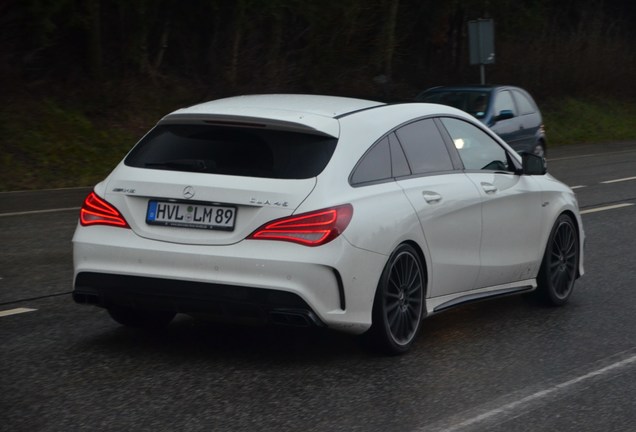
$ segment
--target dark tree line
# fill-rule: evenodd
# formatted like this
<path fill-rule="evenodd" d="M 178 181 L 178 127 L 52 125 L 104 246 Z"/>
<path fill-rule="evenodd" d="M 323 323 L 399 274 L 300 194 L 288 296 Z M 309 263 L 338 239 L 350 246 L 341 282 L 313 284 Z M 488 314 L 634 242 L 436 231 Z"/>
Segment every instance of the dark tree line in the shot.
<path fill-rule="evenodd" d="M 208 98 L 229 94 L 278 91 L 327 93 L 370 97 L 409 98 L 419 89 L 440 84 L 479 81 L 478 67 L 468 65 L 467 21 L 485 16 L 495 19 L 497 63 L 487 68 L 487 81 L 520 84 L 538 95 L 601 94 L 636 96 L 636 29 L 636 7 L 631 1 L 551 0 L 116 0 L 3 0 L 0 4 L 0 76 L 5 92 L 22 86 L 85 87 L 137 83 L 160 90 L 168 84 L 200 89 Z"/>

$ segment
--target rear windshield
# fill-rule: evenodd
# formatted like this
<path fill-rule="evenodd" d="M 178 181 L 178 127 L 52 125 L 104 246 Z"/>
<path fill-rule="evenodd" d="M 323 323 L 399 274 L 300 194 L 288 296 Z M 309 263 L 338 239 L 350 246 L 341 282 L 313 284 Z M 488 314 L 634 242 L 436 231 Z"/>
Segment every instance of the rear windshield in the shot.
<path fill-rule="evenodd" d="M 462 110 L 472 115 L 477 118 L 483 118 L 487 111 L 490 100 L 490 93 L 486 91 L 438 91 L 425 94 L 419 99 L 423 102 L 436 103 L 451 106 Z"/>
<path fill-rule="evenodd" d="M 337 142 L 335 138 L 292 132 L 262 129 L 252 129 L 192 124 L 167 124 L 157 126 L 136 145 L 124 161 L 126 165 L 134 167 L 164 170 L 208 173 L 239 176 L 284 179 L 302 179 L 317 176 L 325 167 L 333 154 Z"/>

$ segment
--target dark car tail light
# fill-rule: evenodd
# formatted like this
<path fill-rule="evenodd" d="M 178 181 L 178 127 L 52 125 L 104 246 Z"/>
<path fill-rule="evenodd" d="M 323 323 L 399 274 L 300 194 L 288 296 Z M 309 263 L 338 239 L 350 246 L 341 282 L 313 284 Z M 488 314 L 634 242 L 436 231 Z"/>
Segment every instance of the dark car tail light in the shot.
<path fill-rule="evenodd" d="M 353 207 L 349 204 L 339 206 L 315 211 L 292 216 L 272 221 L 262 226 L 251 234 L 247 239 L 288 241 L 308 246 L 319 246 L 327 243 L 338 237 L 345 229 L 348 225 L 353 215 Z"/>
<path fill-rule="evenodd" d="M 80 222 L 82 226 L 97 225 L 105 225 L 126 228 L 130 227 L 122 215 L 117 209 L 107 202 L 99 197 L 92 191 L 85 199 L 80 211 Z"/>

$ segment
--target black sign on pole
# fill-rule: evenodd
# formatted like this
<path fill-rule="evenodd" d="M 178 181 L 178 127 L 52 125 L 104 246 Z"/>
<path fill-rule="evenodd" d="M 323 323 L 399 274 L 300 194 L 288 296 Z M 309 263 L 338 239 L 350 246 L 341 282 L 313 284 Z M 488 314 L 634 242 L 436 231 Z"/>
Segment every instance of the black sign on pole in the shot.
<path fill-rule="evenodd" d="M 485 84 L 485 64 L 493 64 L 495 60 L 494 33 L 494 21 L 491 19 L 480 19 L 468 22 L 469 38 L 469 48 L 470 64 L 473 65 L 479 64 L 481 73 L 481 84 Z"/>

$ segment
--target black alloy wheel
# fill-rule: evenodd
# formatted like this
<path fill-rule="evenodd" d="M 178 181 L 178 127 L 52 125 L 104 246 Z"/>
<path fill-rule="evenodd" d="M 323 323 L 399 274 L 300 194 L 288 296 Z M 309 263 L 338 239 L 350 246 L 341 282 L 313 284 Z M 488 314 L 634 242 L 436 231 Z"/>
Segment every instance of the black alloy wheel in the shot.
<path fill-rule="evenodd" d="M 406 352 L 411 346 L 420 330 L 424 311 L 425 276 L 421 261 L 417 253 L 413 247 L 407 244 L 401 244 L 391 255 L 384 269 L 377 288 L 373 310 L 373 322 L 369 335 L 377 347 L 390 354 L 400 354 Z"/>
<path fill-rule="evenodd" d="M 537 280 L 538 285 L 537 294 L 544 303 L 555 306 L 560 306 L 566 303 L 572 293 L 577 274 L 579 258 L 579 242 L 577 229 L 571 217 L 562 213 L 557 220 L 550 234 Z"/>

